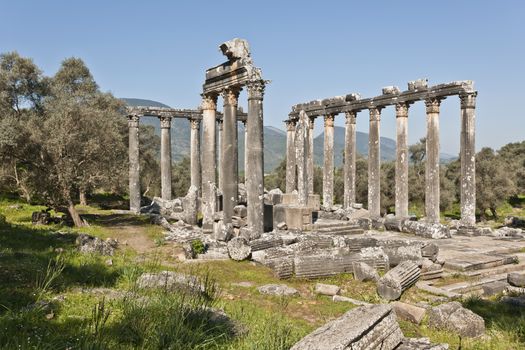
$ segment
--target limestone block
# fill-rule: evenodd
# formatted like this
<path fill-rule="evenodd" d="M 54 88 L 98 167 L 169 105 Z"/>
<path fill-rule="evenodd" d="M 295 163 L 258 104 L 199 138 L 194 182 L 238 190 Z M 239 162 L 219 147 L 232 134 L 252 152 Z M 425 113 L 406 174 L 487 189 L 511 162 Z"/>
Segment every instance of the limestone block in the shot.
<path fill-rule="evenodd" d="M 269 285 L 264 285 L 258 288 L 258 290 L 261 294 L 265 294 L 283 296 L 293 296 L 298 294 L 298 291 L 294 288 L 281 284 L 267 284 Z"/>
<path fill-rule="evenodd" d="M 483 285 L 482 287 L 484 296 L 490 296 L 495 295 L 501 293 L 505 291 L 508 285 L 506 282 L 500 281 L 493 281 L 495 282 L 488 283 Z"/>
<path fill-rule="evenodd" d="M 449 350 L 449 345 L 444 343 L 440 344 L 432 344 L 429 338 L 405 338 L 402 343 L 396 350 Z"/>
<path fill-rule="evenodd" d="M 235 237 L 228 242 L 228 253 L 231 259 L 238 261 L 241 261 L 249 258 L 251 254 L 251 248 L 248 242 L 245 238 L 239 237 Z"/>
<path fill-rule="evenodd" d="M 398 318 L 406 320 L 416 324 L 420 324 L 422 320 L 426 313 L 426 309 L 415 305 L 405 303 L 403 302 L 397 301 L 393 303 L 393 309 L 395 313 Z"/>
<path fill-rule="evenodd" d="M 288 229 L 292 229 L 303 230 L 309 229 L 313 222 L 313 212 L 312 208 L 304 207 L 282 204 L 277 205 L 273 206 L 273 226 L 277 226 L 280 222 L 285 222 L 288 228 Z"/>
<path fill-rule="evenodd" d="M 364 306 L 350 310 L 342 316 L 322 326 L 302 339 L 291 348 L 291 350 L 325 350 L 348 349 L 374 349 L 391 350 L 396 348 L 404 338 L 390 305 L 372 305 L 370 306 Z"/>
<path fill-rule="evenodd" d="M 351 265 L 353 265 L 353 274 L 355 279 L 359 281 L 378 281 L 379 279 L 379 275 L 375 269 L 369 265 L 364 262 L 355 262 Z"/>
<path fill-rule="evenodd" d="M 507 274 L 507 280 L 510 285 L 517 287 L 525 287 L 525 273 L 514 272 Z"/>
<path fill-rule="evenodd" d="M 429 326 L 434 327 L 439 329 L 443 329 L 455 332 L 464 337 L 477 337 L 483 335 L 485 331 L 485 323 L 482 317 L 465 308 L 458 302 L 451 302 L 431 308 L 428 312 L 428 320 Z"/>
<path fill-rule="evenodd" d="M 417 221 L 405 220 L 403 227 L 402 232 L 413 234 L 426 238 L 438 239 L 449 238 L 451 237 L 450 233 L 450 229 L 446 226 L 438 223 L 428 223 L 421 221 Z"/>
<path fill-rule="evenodd" d="M 338 295 L 334 295 L 331 299 L 335 302 L 349 302 L 355 305 L 363 306 L 372 305 L 372 304 L 359 300 L 358 300 L 351 298 Z"/>
<path fill-rule="evenodd" d="M 245 218 L 247 215 L 247 209 L 245 205 L 238 205 L 233 208 L 233 215 L 237 216 L 241 218 Z"/>
<path fill-rule="evenodd" d="M 228 241 L 233 235 L 233 227 L 231 223 L 226 224 L 225 225 L 223 221 L 217 221 L 219 222 L 215 222 L 213 227 L 214 231 L 214 238 L 218 241 Z"/>
<path fill-rule="evenodd" d="M 400 89 L 396 86 L 389 86 L 382 88 L 382 94 L 385 95 L 398 94 L 400 93 Z"/>
<path fill-rule="evenodd" d="M 281 237 L 267 236 L 261 238 L 250 241 L 249 245 L 250 245 L 252 251 L 264 250 L 265 249 L 281 246 L 283 245 L 283 241 Z"/>
<path fill-rule="evenodd" d="M 197 277 L 183 274 L 171 271 L 162 271 L 158 273 L 143 273 L 137 280 L 137 284 L 139 288 L 164 288 L 169 290 L 180 289 L 186 289 L 194 291 L 204 291 L 204 287 Z"/>
<path fill-rule="evenodd" d="M 420 79 L 408 82 L 408 89 L 409 91 L 422 90 L 427 90 L 428 88 L 428 79 L 424 78 L 426 79 Z"/>
<path fill-rule="evenodd" d="M 333 296 L 339 294 L 340 292 L 340 287 L 333 285 L 318 283 L 315 286 L 315 293 L 323 295 Z"/>

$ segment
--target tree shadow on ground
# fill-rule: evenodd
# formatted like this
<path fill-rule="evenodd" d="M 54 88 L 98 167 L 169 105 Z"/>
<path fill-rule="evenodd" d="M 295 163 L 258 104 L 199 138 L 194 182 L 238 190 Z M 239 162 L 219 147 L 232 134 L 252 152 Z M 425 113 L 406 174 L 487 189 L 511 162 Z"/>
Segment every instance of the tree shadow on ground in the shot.
<path fill-rule="evenodd" d="M 480 298 L 471 298 L 464 301 L 464 306 L 482 317 L 485 321 L 486 327 L 499 329 L 516 334 L 520 342 L 525 342 L 525 309 L 522 307 L 518 307 L 498 300 L 498 301 L 485 300 Z"/>
<path fill-rule="evenodd" d="M 141 226 L 150 222 L 150 219 L 147 217 L 134 215 L 118 214 L 101 215 L 95 214 L 82 214 L 82 218 L 83 218 L 89 222 L 101 226 L 105 227 L 128 226 Z"/>

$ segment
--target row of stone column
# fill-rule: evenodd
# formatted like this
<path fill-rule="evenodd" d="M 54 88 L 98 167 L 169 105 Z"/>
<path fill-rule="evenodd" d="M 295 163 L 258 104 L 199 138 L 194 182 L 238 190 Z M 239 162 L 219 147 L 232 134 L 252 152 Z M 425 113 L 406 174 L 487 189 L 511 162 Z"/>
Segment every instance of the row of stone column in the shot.
<path fill-rule="evenodd" d="M 475 103 L 476 92 L 460 94 L 461 106 L 461 139 L 460 143 L 461 173 L 461 220 L 463 225 L 470 226 L 475 224 Z M 427 120 L 425 186 L 425 211 L 427 220 L 431 222 L 439 222 L 440 214 L 440 173 L 439 109 L 442 98 L 437 97 L 425 100 Z M 408 119 L 409 102 L 396 103 L 396 126 L 397 130 L 395 176 L 395 215 L 403 218 L 408 216 Z M 371 217 L 380 217 L 380 123 L 382 106 L 369 109 L 368 174 L 368 207 Z M 355 165 L 357 152 L 356 143 L 356 116 L 358 111 L 346 111 L 344 158 L 344 208 L 349 208 L 355 203 L 356 193 L 356 172 Z M 323 206 L 329 208 L 333 205 L 334 133 L 334 115 L 325 115 L 324 120 Z M 296 161 L 294 133 L 296 120 L 287 120 L 287 162 L 286 193 L 297 189 L 296 176 Z M 313 193 L 313 129 L 315 117 L 310 117 L 309 150 L 307 157 L 307 175 L 309 193 Z"/>
<path fill-rule="evenodd" d="M 140 182 L 139 140 L 139 123 L 140 117 L 135 115 L 128 116 L 129 140 L 129 179 L 130 211 L 138 213 L 140 210 L 141 201 Z M 172 116 L 160 116 L 161 136 L 161 158 L 160 162 L 161 168 L 161 197 L 166 200 L 172 199 L 172 179 L 171 128 Z M 201 171 L 200 148 L 200 119 L 189 118 L 191 127 L 190 142 L 191 185 L 196 187 L 199 194 L 201 190 Z"/>
<path fill-rule="evenodd" d="M 203 228 L 209 230 L 213 224 L 216 207 L 216 170 L 219 169 L 219 185 L 222 190 L 223 223 L 227 224 L 232 222 L 233 209 L 238 200 L 238 147 L 237 110 L 240 87 L 231 87 L 223 90 L 223 118 L 220 124 L 220 155 L 218 168 L 215 157 L 216 151 L 215 124 L 218 93 L 203 94 L 202 108 L 203 112 L 203 159 L 202 180 Z M 247 83 L 248 95 L 248 115 L 245 124 L 245 181 L 247 196 L 247 225 L 255 231 L 262 233 L 264 228 L 263 215 L 264 211 L 263 132 L 263 114 L 262 103 L 264 91 L 264 82 L 258 80 Z"/>

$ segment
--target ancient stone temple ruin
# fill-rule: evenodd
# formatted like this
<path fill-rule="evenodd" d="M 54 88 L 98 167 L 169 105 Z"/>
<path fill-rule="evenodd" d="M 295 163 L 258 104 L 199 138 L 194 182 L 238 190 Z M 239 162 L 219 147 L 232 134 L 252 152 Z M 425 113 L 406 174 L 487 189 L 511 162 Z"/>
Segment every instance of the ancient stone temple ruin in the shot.
<path fill-rule="evenodd" d="M 466 229 L 475 225 L 475 101 L 477 93 L 474 89 L 472 81 L 458 81 L 429 87 L 426 79 L 409 82 L 406 92 L 394 86 L 384 87 L 380 96 L 363 99 L 356 93 L 295 105 L 285 122 L 287 126 L 287 155 L 286 192 L 291 193 L 296 190 L 301 198 L 306 193 L 313 194 L 313 130 L 316 117 L 324 116 L 324 155 L 323 178 L 323 208 L 328 210 L 333 206 L 334 178 L 334 118 L 339 114 L 344 113 L 346 119 L 345 128 L 344 165 L 344 209 L 349 209 L 355 204 L 356 192 L 356 124 L 358 111 L 369 110 L 368 175 L 368 208 L 371 219 L 380 217 L 380 133 L 381 110 L 389 106 L 395 106 L 397 130 L 395 177 L 395 213 L 398 218 L 408 218 L 408 146 L 407 142 L 409 105 L 419 101 L 424 101 L 426 106 L 427 120 L 426 149 L 426 175 L 425 210 L 427 223 L 439 223 L 439 209 L 440 188 L 439 169 L 439 110 L 441 101 L 450 96 L 458 95 L 461 101 L 461 133 L 460 137 L 461 179 L 461 223 Z M 309 131 L 304 129 L 304 123 L 308 123 Z M 303 134 L 308 136 L 305 143 Z"/>

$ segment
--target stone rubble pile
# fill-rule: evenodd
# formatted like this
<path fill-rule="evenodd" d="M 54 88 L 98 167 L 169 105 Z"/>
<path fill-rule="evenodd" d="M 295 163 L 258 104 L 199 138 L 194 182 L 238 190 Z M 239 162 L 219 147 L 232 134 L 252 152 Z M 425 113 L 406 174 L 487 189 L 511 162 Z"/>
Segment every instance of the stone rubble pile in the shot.
<path fill-rule="evenodd" d="M 118 241 L 109 237 L 105 240 L 85 234 L 80 234 L 77 238 L 75 243 L 78 247 L 78 250 L 83 253 L 95 253 L 103 255 L 107 255 L 112 256 L 117 248 L 118 246 Z"/>

